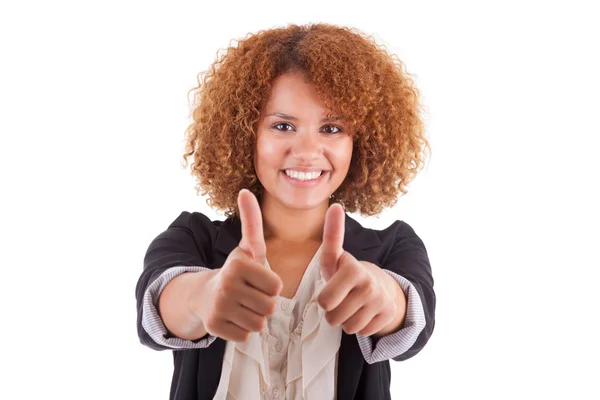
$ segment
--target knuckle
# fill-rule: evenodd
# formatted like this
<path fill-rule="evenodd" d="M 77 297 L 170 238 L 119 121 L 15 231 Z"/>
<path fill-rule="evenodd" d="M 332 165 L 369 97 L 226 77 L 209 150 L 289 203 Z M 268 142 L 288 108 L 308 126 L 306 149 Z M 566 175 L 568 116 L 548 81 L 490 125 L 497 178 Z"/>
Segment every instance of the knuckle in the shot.
<path fill-rule="evenodd" d="M 226 296 L 230 294 L 230 293 L 233 289 L 234 282 L 233 281 L 230 277 L 224 277 L 224 278 L 221 283 L 220 287 L 220 291 L 222 295 Z"/>
<path fill-rule="evenodd" d="M 247 342 L 249 340 L 251 332 L 247 331 L 244 331 L 240 336 L 240 341 L 243 342 Z"/>
<path fill-rule="evenodd" d="M 266 306 L 268 315 L 274 315 L 277 310 L 277 302 L 274 300 L 276 299 L 270 299 L 270 300 Z"/>
<path fill-rule="evenodd" d="M 228 268 L 223 269 L 223 273 L 228 275 L 227 276 L 233 275 L 237 275 L 237 272 L 241 266 L 241 261 L 240 257 L 236 254 L 232 258 L 228 260 L 227 267 Z"/>
<path fill-rule="evenodd" d="M 278 293 L 281 290 L 282 284 L 281 280 L 277 274 L 271 271 L 267 271 L 270 272 L 265 278 L 266 282 L 268 282 L 269 290 L 274 295 Z"/>
<path fill-rule="evenodd" d="M 274 290 L 276 294 L 280 293 L 283 287 L 283 285 L 282 281 L 278 275 L 275 275 L 274 278 Z"/>
<path fill-rule="evenodd" d="M 367 281 L 369 280 L 370 276 L 369 272 L 365 269 L 363 268 L 359 268 L 354 271 L 354 275 L 356 278 L 358 280 L 362 282 Z"/>
<path fill-rule="evenodd" d="M 363 288 L 363 292 L 362 294 L 369 299 L 373 299 L 379 296 L 380 295 L 380 291 L 376 290 L 375 286 L 369 283 L 367 283 Z"/>
<path fill-rule="evenodd" d="M 330 303 L 327 297 L 323 295 L 319 295 L 317 299 L 318 304 L 325 310 L 328 311 L 330 310 Z"/>
<path fill-rule="evenodd" d="M 266 328 L 267 324 L 267 318 L 263 316 L 261 317 L 260 317 L 257 328 L 257 331 L 261 331 Z"/>
<path fill-rule="evenodd" d="M 228 267 L 224 267 L 220 270 L 219 274 L 219 278 L 218 283 L 219 281 L 219 286 L 222 286 L 224 283 L 225 282 L 229 281 L 232 274 L 231 270 L 232 269 Z"/>
<path fill-rule="evenodd" d="M 334 313 L 329 312 L 325 314 L 326 321 L 331 325 L 335 325 L 336 321 L 336 317 Z"/>
<path fill-rule="evenodd" d="M 221 295 L 217 295 L 215 301 L 214 306 L 214 310 L 218 313 L 224 312 L 226 310 L 228 302 L 228 298 L 226 294 L 226 292 L 221 292 L 222 293 Z"/>
<path fill-rule="evenodd" d="M 258 318 L 253 318 L 249 321 L 248 322 L 249 330 L 253 332 L 259 331 L 262 323 L 260 317 L 256 317 Z"/>
<path fill-rule="evenodd" d="M 373 333 L 372 329 L 370 329 L 367 327 L 364 328 L 358 332 L 359 335 L 364 337 L 371 336 Z"/>
<path fill-rule="evenodd" d="M 375 287 L 378 283 L 378 280 L 376 276 L 372 272 L 368 271 L 364 271 L 365 277 L 365 281 L 370 285 Z"/>
<path fill-rule="evenodd" d="M 231 292 L 237 287 L 240 280 L 239 275 L 232 272 L 229 272 L 224 276 L 220 283 L 220 287 L 219 288 L 222 293 L 227 296 L 231 296 Z"/>
<path fill-rule="evenodd" d="M 343 324 L 342 323 L 342 328 L 347 334 L 351 334 L 354 333 L 353 326 L 353 324 L 348 322 Z"/>
<path fill-rule="evenodd" d="M 328 302 L 325 300 L 321 300 L 317 302 L 319 303 L 319 305 L 326 311 L 331 311 Z"/>
<path fill-rule="evenodd" d="M 373 296 L 373 302 L 375 303 L 380 307 L 384 306 L 388 303 L 386 294 L 382 291 L 381 290 L 377 290 L 375 294 Z"/>
<path fill-rule="evenodd" d="M 214 332 L 218 329 L 219 325 L 218 321 L 214 316 L 210 316 L 204 321 L 203 322 L 205 329 L 209 332 Z"/>

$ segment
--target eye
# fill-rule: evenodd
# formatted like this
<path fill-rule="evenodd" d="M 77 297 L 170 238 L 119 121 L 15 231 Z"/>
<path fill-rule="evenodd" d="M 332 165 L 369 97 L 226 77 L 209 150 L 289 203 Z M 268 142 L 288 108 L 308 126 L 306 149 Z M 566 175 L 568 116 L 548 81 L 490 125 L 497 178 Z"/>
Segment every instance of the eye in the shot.
<path fill-rule="evenodd" d="M 293 130 L 293 126 L 287 123 L 280 122 L 272 126 L 277 130 L 282 131 L 288 131 Z"/>
<path fill-rule="evenodd" d="M 333 134 L 340 133 L 343 131 L 340 127 L 333 125 L 327 125 L 322 129 L 324 129 L 326 133 L 328 133 Z"/>

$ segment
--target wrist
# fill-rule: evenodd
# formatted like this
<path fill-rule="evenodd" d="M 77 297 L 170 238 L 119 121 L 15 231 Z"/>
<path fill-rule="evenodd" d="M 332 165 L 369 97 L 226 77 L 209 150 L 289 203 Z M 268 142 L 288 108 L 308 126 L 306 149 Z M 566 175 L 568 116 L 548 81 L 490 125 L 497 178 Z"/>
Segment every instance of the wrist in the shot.
<path fill-rule="evenodd" d="M 382 275 L 381 277 L 386 293 L 388 293 L 390 297 L 390 301 L 394 302 L 395 309 L 395 313 L 391 322 L 374 335 L 376 337 L 382 337 L 396 332 L 403 328 L 407 309 L 407 301 L 406 296 L 400 285 L 398 283 L 394 278 L 382 270 L 381 271 Z"/>
<path fill-rule="evenodd" d="M 214 270 L 210 270 L 206 271 L 201 271 L 188 274 L 190 275 L 185 285 L 184 294 L 185 304 L 189 314 L 190 314 L 190 321 L 195 325 L 202 323 L 202 309 L 206 304 L 208 299 L 203 298 L 205 295 L 211 292 L 209 287 L 210 281 L 214 276 L 216 271 Z"/>

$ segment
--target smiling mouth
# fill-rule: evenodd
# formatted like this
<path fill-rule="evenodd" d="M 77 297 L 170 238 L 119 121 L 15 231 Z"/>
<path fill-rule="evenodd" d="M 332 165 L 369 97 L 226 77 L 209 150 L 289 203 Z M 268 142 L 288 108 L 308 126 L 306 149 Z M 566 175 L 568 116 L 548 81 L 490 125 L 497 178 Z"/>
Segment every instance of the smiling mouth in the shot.
<path fill-rule="evenodd" d="M 304 182 L 316 180 L 327 172 L 326 170 L 303 172 L 290 169 L 285 169 L 287 170 L 282 170 L 282 174 L 283 173 L 290 178 L 295 180 Z"/>

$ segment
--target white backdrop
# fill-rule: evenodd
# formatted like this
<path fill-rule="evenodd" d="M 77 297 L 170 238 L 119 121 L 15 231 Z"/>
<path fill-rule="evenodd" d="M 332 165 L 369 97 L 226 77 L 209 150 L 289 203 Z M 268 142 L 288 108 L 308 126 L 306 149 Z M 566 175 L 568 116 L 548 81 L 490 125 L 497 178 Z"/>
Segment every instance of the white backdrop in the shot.
<path fill-rule="evenodd" d="M 593 9 L 593 1 L 407 2 L 371 1 L 359 3 L 315 1 L 230 3 L 123 1 L 83 2 L 4 2 L 0 7 L 0 164 L 2 191 L 0 212 L 1 306 L 1 399 L 167 399 L 172 371 L 172 354 L 147 349 L 137 339 L 134 290 L 148 243 L 184 210 L 199 211 L 219 219 L 195 193 L 191 176 L 180 166 L 184 131 L 188 123 L 187 92 L 213 60 L 217 51 L 248 33 L 290 23 L 326 22 L 353 26 L 376 37 L 402 58 L 423 94 L 427 132 L 433 148 L 432 159 L 395 208 L 377 218 L 359 219 L 366 227 L 383 228 L 398 218 L 410 223 L 427 247 L 433 268 L 438 299 L 436 330 L 426 348 L 411 360 L 392 364 L 394 399 L 493 399 L 600 398 L 598 271 L 600 267 L 598 172 L 600 65 L 598 12 Z"/>

